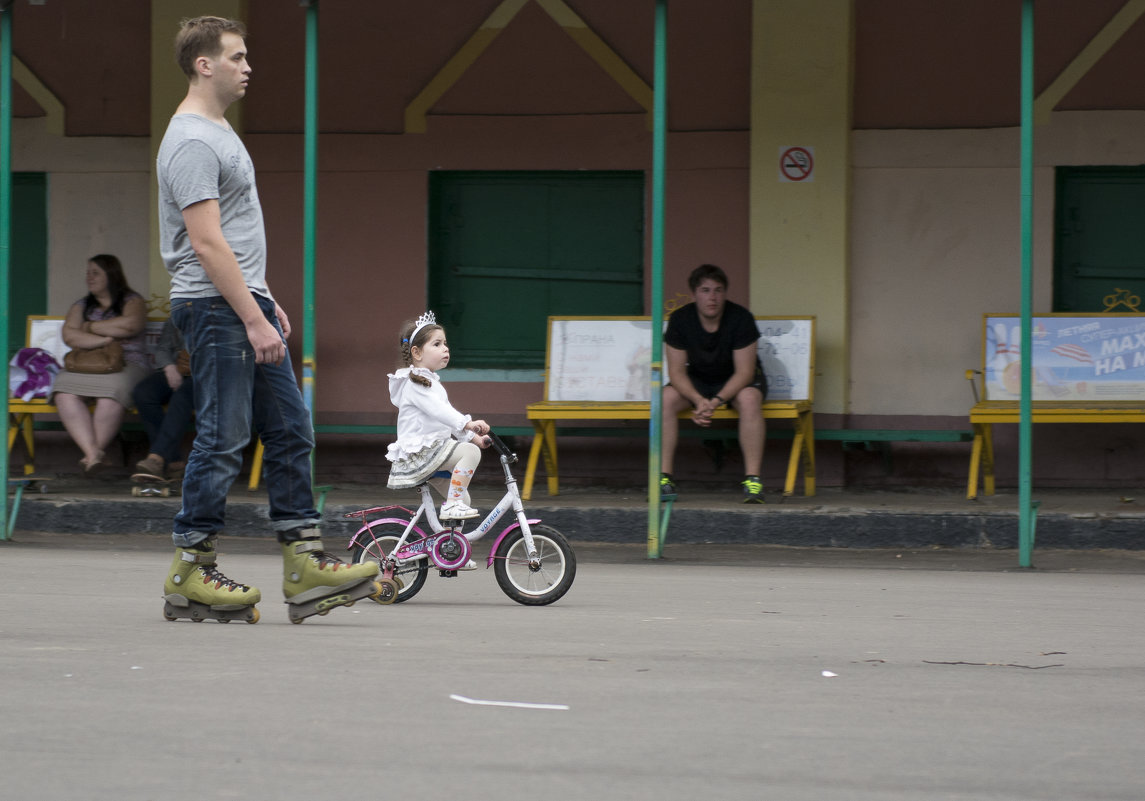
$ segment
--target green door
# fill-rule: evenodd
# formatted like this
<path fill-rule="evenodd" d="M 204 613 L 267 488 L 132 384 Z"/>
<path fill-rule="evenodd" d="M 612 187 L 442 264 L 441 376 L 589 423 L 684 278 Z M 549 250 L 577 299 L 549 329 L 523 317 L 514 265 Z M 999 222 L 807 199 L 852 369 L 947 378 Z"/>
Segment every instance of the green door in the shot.
<path fill-rule="evenodd" d="M 548 315 L 640 315 L 643 311 L 643 257 L 644 181 L 642 172 L 434 172 L 430 178 L 429 303 L 447 330 L 454 365 L 461 367 L 543 367 Z"/>
<path fill-rule="evenodd" d="M 1145 296 L 1145 166 L 1127 167 L 1061 167 L 1057 169 L 1057 203 L 1055 225 L 1055 257 L 1054 312 L 1118 312 L 1145 311 L 1142 301 Z"/>
<path fill-rule="evenodd" d="M 12 211 L 9 289 L 9 358 L 25 344 L 27 314 L 47 314 L 47 198 L 46 177 L 45 173 L 12 173 Z"/>

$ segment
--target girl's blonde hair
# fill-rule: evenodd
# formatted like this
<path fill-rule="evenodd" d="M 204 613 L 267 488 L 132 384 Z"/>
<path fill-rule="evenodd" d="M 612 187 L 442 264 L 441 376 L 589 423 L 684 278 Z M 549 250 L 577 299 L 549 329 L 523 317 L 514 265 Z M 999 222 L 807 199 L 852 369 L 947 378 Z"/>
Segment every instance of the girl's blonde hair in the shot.
<path fill-rule="evenodd" d="M 439 330 L 444 331 L 443 326 L 436 324 L 427 325 L 417 331 L 417 335 L 411 341 L 411 337 L 417 325 L 416 321 L 411 320 L 404 323 L 400 331 L 400 352 L 403 364 L 407 367 L 412 366 L 412 347 L 423 347 L 434 331 Z M 423 376 L 410 375 L 411 380 L 424 386 L 430 386 L 432 382 Z"/>

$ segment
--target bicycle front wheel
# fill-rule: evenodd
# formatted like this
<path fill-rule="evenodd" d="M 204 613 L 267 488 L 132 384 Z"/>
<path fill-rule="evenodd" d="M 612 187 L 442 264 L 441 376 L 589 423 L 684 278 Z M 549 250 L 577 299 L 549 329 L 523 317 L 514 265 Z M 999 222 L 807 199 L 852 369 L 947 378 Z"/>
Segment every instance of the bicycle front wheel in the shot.
<path fill-rule="evenodd" d="M 372 561 L 380 564 L 395 549 L 405 528 L 395 522 L 380 522 L 370 523 L 358 532 L 357 544 L 353 551 L 353 560 L 356 564 Z M 399 580 L 399 592 L 393 603 L 400 603 L 413 597 L 424 586 L 428 573 L 428 560 L 423 558 L 399 563 L 394 570 L 394 577 Z"/>
<path fill-rule="evenodd" d="M 564 536 L 553 528 L 538 524 L 530 527 L 537 554 L 535 559 L 530 559 L 523 533 L 518 529 L 501 541 L 495 555 L 494 572 L 500 588 L 512 600 L 525 605 L 545 605 L 553 603 L 564 595 L 572 585 L 576 571 L 575 555 Z"/>

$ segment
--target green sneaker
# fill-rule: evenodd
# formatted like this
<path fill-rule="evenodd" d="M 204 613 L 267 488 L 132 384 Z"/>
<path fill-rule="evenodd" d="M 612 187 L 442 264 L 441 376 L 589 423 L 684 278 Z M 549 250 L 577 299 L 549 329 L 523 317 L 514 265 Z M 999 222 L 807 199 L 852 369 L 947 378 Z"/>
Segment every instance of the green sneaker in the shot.
<path fill-rule="evenodd" d="M 765 503 L 762 484 L 758 476 L 747 476 L 741 483 L 744 494 L 744 503 L 756 503 L 761 504 Z"/>
<path fill-rule="evenodd" d="M 661 501 L 675 500 L 677 496 L 677 490 L 670 476 L 662 472 L 660 480 L 660 497 Z"/>

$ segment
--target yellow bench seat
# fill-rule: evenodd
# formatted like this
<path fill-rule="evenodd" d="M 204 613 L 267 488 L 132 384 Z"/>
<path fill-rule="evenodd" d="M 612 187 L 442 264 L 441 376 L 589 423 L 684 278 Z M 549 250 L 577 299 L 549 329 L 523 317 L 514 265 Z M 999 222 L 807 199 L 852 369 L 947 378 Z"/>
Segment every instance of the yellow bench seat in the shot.
<path fill-rule="evenodd" d="M 992 425 L 997 424 L 1015 424 L 1020 422 L 1020 407 L 1017 401 L 987 400 L 978 402 L 971 408 L 969 416 L 973 431 L 973 439 L 967 496 L 968 500 L 976 498 L 980 473 L 985 495 L 995 494 L 995 460 Z M 1145 423 L 1145 401 L 1070 402 L 1032 401 L 1030 415 L 1032 423 Z"/>
<path fill-rule="evenodd" d="M 549 495 L 559 495 L 559 475 L 557 451 L 557 421 L 588 420 L 649 420 L 651 405 L 645 402 L 561 401 L 543 401 L 530 404 L 526 407 L 527 417 L 533 424 L 535 433 L 528 460 L 522 494 L 523 499 L 530 500 L 537 467 L 543 455 L 548 481 Z M 785 496 L 793 495 L 802 456 L 805 496 L 815 495 L 814 428 L 811 400 L 767 400 L 760 411 L 765 419 L 790 419 L 795 421 L 795 430 L 789 457 L 784 492 Z M 725 405 L 712 414 L 714 419 L 738 419 L 738 413 Z M 680 413 L 681 419 L 690 419 L 690 411 Z"/>

